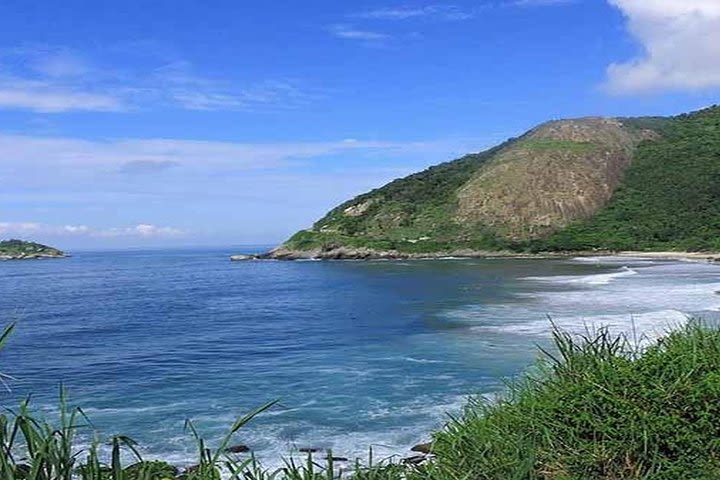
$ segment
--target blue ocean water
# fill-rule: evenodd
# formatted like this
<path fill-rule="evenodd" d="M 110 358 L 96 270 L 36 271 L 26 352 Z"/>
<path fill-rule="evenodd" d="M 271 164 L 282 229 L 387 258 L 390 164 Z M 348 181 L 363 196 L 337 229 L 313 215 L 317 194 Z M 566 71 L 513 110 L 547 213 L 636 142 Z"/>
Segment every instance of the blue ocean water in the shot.
<path fill-rule="evenodd" d="M 217 441 L 237 417 L 275 398 L 280 404 L 241 431 L 235 442 L 249 445 L 270 464 L 299 447 L 331 448 L 340 456 L 363 456 L 372 445 L 377 455 L 401 453 L 443 425 L 449 412 L 457 413 L 469 395 L 493 395 L 502 391 L 505 379 L 520 374 L 537 356 L 536 346 L 549 343 L 549 314 L 560 327 L 574 332 L 606 324 L 619 331 L 651 336 L 686 321 L 688 313 L 713 317 L 720 304 L 720 267 L 705 264 L 622 258 L 527 259 L 337 262 L 229 262 L 232 248 L 154 251 L 80 252 L 64 260 L 0 262 L 0 316 L 4 322 L 18 321 L 17 331 L 0 357 L 0 370 L 13 376 L 10 392 L 0 393 L 0 404 L 10 406 L 29 393 L 36 408 L 52 418 L 61 382 L 68 388 L 72 403 L 82 406 L 101 435 L 123 433 L 137 440 L 146 456 L 168 458 L 181 465 L 192 462 L 194 443 L 182 426 L 189 417 L 209 441 Z"/>

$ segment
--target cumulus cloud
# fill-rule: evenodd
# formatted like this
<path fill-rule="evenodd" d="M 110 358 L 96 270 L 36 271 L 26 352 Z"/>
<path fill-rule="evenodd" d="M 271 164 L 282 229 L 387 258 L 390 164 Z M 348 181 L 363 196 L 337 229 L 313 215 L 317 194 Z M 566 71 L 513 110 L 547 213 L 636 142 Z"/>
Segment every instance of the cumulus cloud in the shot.
<path fill-rule="evenodd" d="M 56 225 L 32 222 L 0 222 L 0 237 L 34 235 L 57 236 L 117 237 L 158 238 L 176 237 L 184 234 L 183 230 L 172 227 L 166 227 L 149 224 L 140 224 L 129 227 L 95 228 L 84 225 Z"/>
<path fill-rule="evenodd" d="M 620 94 L 653 92 L 667 90 L 700 90 L 720 87 L 720 2 L 716 0 L 609 0 L 609 2 L 621 10 L 627 19 L 629 31 L 642 45 L 644 52 L 641 56 L 624 63 L 614 63 L 608 67 L 606 87 L 609 91 Z"/>

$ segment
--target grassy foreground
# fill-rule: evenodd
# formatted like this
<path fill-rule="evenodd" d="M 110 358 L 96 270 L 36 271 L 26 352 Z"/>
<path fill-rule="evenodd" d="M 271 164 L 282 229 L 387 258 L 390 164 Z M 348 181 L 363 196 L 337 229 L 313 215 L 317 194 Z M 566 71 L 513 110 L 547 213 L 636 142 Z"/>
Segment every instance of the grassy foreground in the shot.
<path fill-rule="evenodd" d="M 234 434 L 256 415 L 273 405 L 269 404 L 238 420 L 216 450 L 209 450 L 190 422 L 187 427 L 198 443 L 198 465 L 183 473 L 163 462 L 143 462 L 132 440 L 118 435 L 106 441 L 112 446 L 109 458 L 101 459 L 97 449 L 99 442 L 84 451 L 75 444 L 75 433 L 87 423 L 81 409 L 68 409 L 63 402 L 59 425 L 51 426 L 33 417 L 24 404 L 18 411 L 0 415 L 0 478 L 4 480 L 107 480 L 158 480 L 168 478 L 203 480 L 226 478 L 249 480 L 313 480 L 355 477 L 360 480 L 552 479 L 556 480 L 617 479 L 720 479 L 720 331 L 694 323 L 671 334 L 643 351 L 633 348 L 626 339 L 611 336 L 605 331 L 580 339 L 556 332 L 556 348 L 545 353 L 529 374 L 509 385 L 507 395 L 491 403 L 475 399 L 434 438 L 432 459 L 418 465 L 385 462 L 341 467 L 322 453 L 299 463 L 288 460 L 284 469 L 265 471 L 252 456 L 231 454 L 226 449 Z M 123 450 L 135 456 L 131 466 L 121 463 Z M 7 330 L 0 340 L 1 347 L 11 330 Z"/>

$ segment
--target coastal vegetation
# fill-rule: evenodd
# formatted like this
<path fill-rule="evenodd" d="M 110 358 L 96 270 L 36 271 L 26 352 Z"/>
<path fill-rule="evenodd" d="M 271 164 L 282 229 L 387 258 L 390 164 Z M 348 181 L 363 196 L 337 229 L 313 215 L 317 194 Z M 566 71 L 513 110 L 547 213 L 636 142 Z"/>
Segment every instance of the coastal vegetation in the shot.
<path fill-rule="evenodd" d="M 38 243 L 14 239 L 0 241 L 0 260 L 17 259 L 57 258 L 65 256 L 64 252 L 52 247 Z"/>
<path fill-rule="evenodd" d="M 311 256 L 326 258 L 367 257 L 389 251 L 401 255 L 466 254 L 503 251 L 525 253 L 550 252 L 639 250 L 720 251 L 720 107 L 711 107 L 704 110 L 675 117 L 601 119 L 593 118 L 548 122 L 493 149 L 430 168 L 357 197 L 336 207 L 309 229 L 298 232 L 268 256 L 279 258 Z"/>
<path fill-rule="evenodd" d="M 350 464 L 328 452 L 307 452 L 305 460 L 287 459 L 284 468 L 272 470 L 263 468 L 257 459 L 243 448 L 227 448 L 246 423 L 273 406 L 272 402 L 237 420 L 216 448 L 210 448 L 191 422 L 187 422 L 188 434 L 195 439 L 198 450 L 196 464 L 184 470 L 158 460 L 143 460 L 135 443 L 127 436 L 115 436 L 80 448 L 77 433 L 92 427 L 81 408 L 69 408 L 62 392 L 59 424 L 50 424 L 33 415 L 28 402 L 0 416 L 0 478 L 11 480 L 157 480 L 169 479 L 214 480 L 225 478 L 248 480 L 328 480 L 347 478 L 374 480 L 538 479 L 543 480 L 633 479 L 656 480 L 686 479 L 707 480 L 720 477 L 720 330 L 695 321 L 648 346 L 644 340 L 613 336 L 604 329 L 580 338 L 555 331 L 555 348 L 544 352 L 536 365 L 523 377 L 509 382 L 506 394 L 491 401 L 479 398 L 471 399 L 460 416 L 452 418 L 425 449 L 431 453 L 401 462 L 390 458 L 377 463 L 370 452 L 369 461 Z M 10 326 L 0 338 L 2 347 L 12 330 Z M 104 442 L 109 448 L 107 458 L 99 451 Z"/>

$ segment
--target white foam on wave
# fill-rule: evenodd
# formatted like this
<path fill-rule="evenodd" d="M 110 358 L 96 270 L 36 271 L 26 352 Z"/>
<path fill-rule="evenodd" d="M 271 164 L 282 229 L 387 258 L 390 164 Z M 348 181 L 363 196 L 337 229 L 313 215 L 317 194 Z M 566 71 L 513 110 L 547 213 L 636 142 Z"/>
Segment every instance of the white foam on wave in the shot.
<path fill-rule="evenodd" d="M 428 359 L 409 357 L 402 357 L 402 360 L 413 363 L 428 364 L 441 364 L 452 363 L 444 360 L 438 360 Z"/>
<path fill-rule="evenodd" d="M 157 405 L 149 405 L 141 407 L 131 407 L 131 406 L 120 408 L 106 408 L 88 407 L 83 409 L 84 412 L 89 415 L 115 415 L 119 414 L 128 415 L 152 412 L 160 412 L 167 411 L 174 412 L 180 407 L 187 405 L 187 402 L 175 402 L 173 403 L 169 403 Z"/>
<path fill-rule="evenodd" d="M 658 263 L 657 259 L 653 259 L 646 257 L 614 256 L 583 256 L 579 257 L 574 257 L 569 261 L 572 263 L 578 263 L 602 265 L 615 265 L 640 264 L 644 265 L 649 264 L 656 264 Z"/>
<path fill-rule="evenodd" d="M 580 312 L 595 315 L 604 313 L 617 314 L 624 313 L 628 314 L 667 310 L 676 310 L 691 313 L 716 310 L 720 305 L 720 296 L 714 293 L 720 289 L 720 282 L 694 281 L 698 279 L 672 277 L 650 276 L 644 280 L 610 284 L 598 289 L 576 289 L 564 291 L 538 291 L 521 295 L 532 303 L 533 310 L 542 309 L 543 313 L 555 316 L 567 316 Z"/>
<path fill-rule="evenodd" d="M 378 357 L 372 360 L 385 362 L 389 361 L 394 362 L 406 362 L 422 364 L 444 364 L 455 363 L 450 361 L 446 360 L 431 359 L 419 358 L 408 356 L 390 356 L 388 357 Z"/>
<path fill-rule="evenodd" d="M 472 331 L 488 334 L 515 335 L 522 337 L 549 337 L 552 331 L 552 324 L 548 317 L 561 329 L 572 334 L 586 334 L 606 326 L 613 334 L 623 334 L 644 344 L 663 336 L 670 330 L 685 325 L 690 317 L 714 319 L 720 309 L 720 271 L 717 266 L 674 262 L 657 262 L 651 265 L 642 265 L 641 276 L 632 267 L 641 266 L 633 261 L 610 273 L 531 277 L 522 278 L 538 282 L 514 294 L 519 301 L 499 304 L 471 305 L 445 312 L 445 316 L 468 325 Z"/>
<path fill-rule="evenodd" d="M 577 263 L 588 263 L 597 264 L 601 263 L 602 259 L 602 257 L 575 257 L 571 259 L 571 261 Z"/>
<path fill-rule="evenodd" d="M 367 461 L 369 450 L 372 446 L 375 459 L 390 457 L 400 458 L 409 455 L 411 446 L 428 440 L 432 432 L 438 430 L 448 419 L 447 413 L 457 414 L 468 401 L 468 397 L 463 395 L 453 395 L 442 399 L 430 396 L 417 398 L 408 404 L 388 402 L 380 402 L 358 413 L 358 418 L 350 415 L 349 420 L 355 419 L 359 424 L 348 432 L 347 426 L 319 425 L 311 421 L 292 419 L 281 421 L 277 416 L 271 424 L 250 423 L 238 434 L 236 441 L 253 447 L 254 453 L 265 468 L 275 469 L 283 466 L 283 459 L 292 458 L 303 461 L 308 455 L 297 452 L 299 448 L 319 448 L 318 458 L 323 456 L 325 450 L 331 450 L 335 456 L 341 456 L 352 460 L 344 466 L 351 468 L 355 459 Z M 162 433 L 163 442 L 145 446 L 141 451 L 145 459 L 162 459 L 178 466 L 187 466 L 197 462 L 196 446 L 190 435 L 176 429 Z M 197 426 L 212 424 L 231 425 L 233 417 L 220 415 L 206 418 L 197 418 Z M 102 455 L 109 456 L 109 447 L 102 449 Z M 403 421 L 411 417 L 413 421 Z"/>
<path fill-rule="evenodd" d="M 618 270 L 614 272 L 581 276 L 573 276 L 569 275 L 563 276 L 552 276 L 524 277 L 523 280 L 551 283 L 570 284 L 597 285 L 606 285 L 616 279 L 636 275 L 639 273 L 625 265 Z"/>
<path fill-rule="evenodd" d="M 553 330 L 553 324 L 563 332 L 579 335 L 590 334 L 599 330 L 605 328 L 613 335 L 623 335 L 634 343 L 646 344 L 664 336 L 670 331 L 681 327 L 689 322 L 690 316 L 683 312 L 676 310 L 659 310 L 635 314 L 612 314 L 589 316 L 577 316 L 553 317 L 552 322 L 548 319 L 524 322 L 510 323 L 498 325 L 472 327 L 473 331 L 484 332 L 508 333 L 532 336 L 538 336 L 549 337 Z"/>

